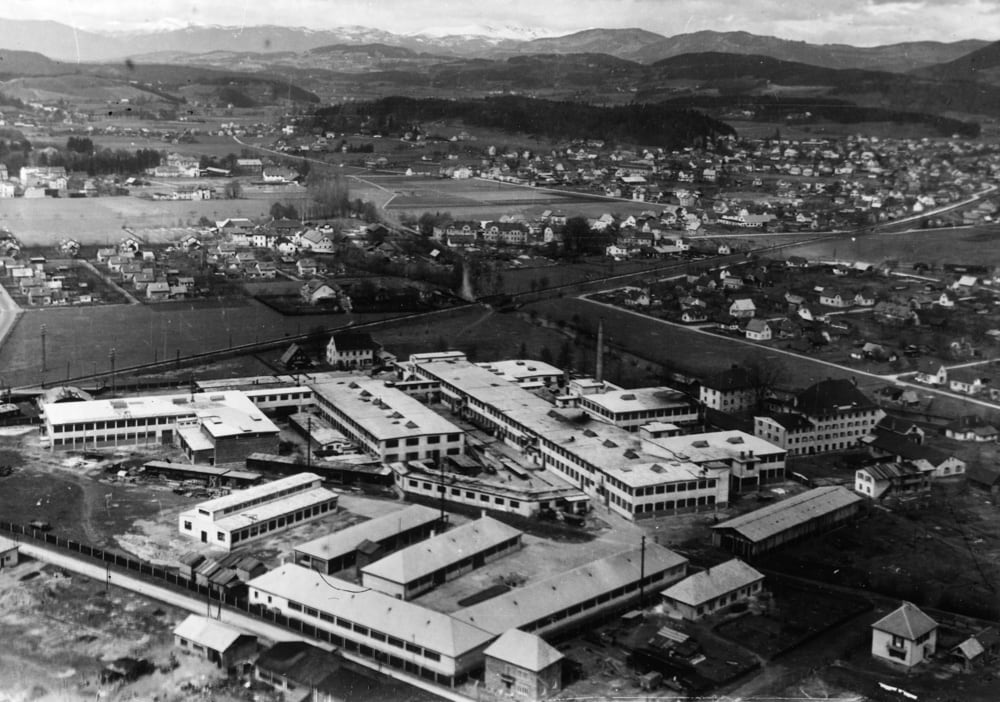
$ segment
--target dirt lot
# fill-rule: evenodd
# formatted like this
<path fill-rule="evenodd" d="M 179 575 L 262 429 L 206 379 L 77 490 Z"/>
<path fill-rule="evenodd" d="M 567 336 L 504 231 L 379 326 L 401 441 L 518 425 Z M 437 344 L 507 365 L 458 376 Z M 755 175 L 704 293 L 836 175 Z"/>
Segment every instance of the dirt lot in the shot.
<path fill-rule="evenodd" d="M 103 584 L 25 559 L 18 566 L 0 571 L 0 637 L 5 643 L 0 649 L 0 701 L 73 702 L 98 698 L 108 700 L 155 699 L 181 702 L 197 695 L 192 692 L 216 684 L 222 677 L 215 667 L 186 656 L 174 657 L 179 666 L 171 671 L 172 629 L 189 613 L 114 587 L 107 591 Z M 106 664 L 120 657 L 146 658 L 155 666 L 164 668 L 125 686 L 101 685 L 98 676 Z M 210 698 L 226 702 L 241 698 L 216 687 Z"/>

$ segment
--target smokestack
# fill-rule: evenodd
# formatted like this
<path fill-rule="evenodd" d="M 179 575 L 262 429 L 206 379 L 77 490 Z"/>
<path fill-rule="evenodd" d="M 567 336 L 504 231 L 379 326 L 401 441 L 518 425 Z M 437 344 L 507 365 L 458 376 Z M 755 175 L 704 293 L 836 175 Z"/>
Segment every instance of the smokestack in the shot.
<path fill-rule="evenodd" d="M 595 377 L 596 381 L 600 383 L 603 382 L 603 359 L 604 343 L 603 336 L 604 332 L 603 327 L 603 318 L 600 318 L 597 333 L 596 364 Z"/>

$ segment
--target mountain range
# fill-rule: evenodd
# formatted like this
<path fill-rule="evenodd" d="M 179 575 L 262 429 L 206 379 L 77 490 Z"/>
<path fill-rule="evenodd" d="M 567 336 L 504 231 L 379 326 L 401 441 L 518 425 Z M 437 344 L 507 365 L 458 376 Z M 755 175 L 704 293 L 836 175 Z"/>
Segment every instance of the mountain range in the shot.
<path fill-rule="evenodd" d="M 206 54 L 214 52 L 259 53 L 306 52 L 323 46 L 373 44 L 406 49 L 419 53 L 464 58 L 502 58 L 520 54 L 561 54 L 584 53 L 605 54 L 647 64 L 682 54 L 710 52 L 765 56 L 830 68 L 855 68 L 901 72 L 953 61 L 987 45 L 987 41 L 913 42 L 874 47 L 856 47 L 839 44 L 816 44 L 738 32 L 701 31 L 668 37 L 641 29 L 590 29 L 562 36 L 532 38 L 532 31 L 516 28 L 465 28 L 489 33 L 451 33 L 437 29 L 418 34 L 402 35 L 372 28 L 355 26 L 316 30 L 298 27 L 266 26 L 237 27 L 195 26 L 154 32 L 102 33 L 83 31 L 58 22 L 4 19 L 0 49 L 34 51 L 65 62 L 102 62 L 127 59 L 142 60 L 151 54 Z"/>

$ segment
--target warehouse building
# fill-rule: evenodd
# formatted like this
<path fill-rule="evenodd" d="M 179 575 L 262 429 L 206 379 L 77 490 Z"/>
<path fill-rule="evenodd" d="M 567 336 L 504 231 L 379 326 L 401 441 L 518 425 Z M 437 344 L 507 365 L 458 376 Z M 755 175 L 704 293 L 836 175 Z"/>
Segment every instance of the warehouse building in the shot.
<path fill-rule="evenodd" d="M 547 363 L 531 360 L 510 359 L 476 364 L 506 380 L 517 384 L 525 388 L 534 388 L 543 387 L 554 388 L 563 384 L 566 374 L 560 369 Z"/>
<path fill-rule="evenodd" d="M 484 650 L 496 638 L 495 634 L 452 617 L 334 577 L 324 575 L 296 564 L 285 564 L 249 582 L 249 603 L 280 612 L 284 616 L 298 619 L 314 628 L 316 637 L 335 646 L 445 686 L 464 683 L 470 673 L 482 668 Z"/>
<path fill-rule="evenodd" d="M 277 452 L 278 429 L 244 393 L 236 391 L 223 392 L 147 396 L 77 402 L 45 403 L 42 407 L 44 422 L 44 437 L 52 448 L 80 449 L 91 447 L 134 445 L 180 445 L 190 454 L 218 462 L 242 461 L 248 454 L 242 452 L 258 444 L 271 447 L 270 452 Z M 183 428 L 188 444 L 179 438 Z"/>
<path fill-rule="evenodd" d="M 420 505 L 411 505 L 399 511 L 381 516 L 293 547 L 295 562 L 324 574 L 332 574 L 361 563 L 358 556 L 364 553 L 377 555 L 385 555 L 431 536 L 440 526 L 440 511 Z"/>
<path fill-rule="evenodd" d="M 864 500 L 860 496 L 841 486 L 815 488 L 792 497 L 713 526 L 712 539 L 714 545 L 722 547 L 741 557 L 750 557 L 773 550 L 788 542 L 827 530 L 852 518 L 860 512 Z"/>
<path fill-rule="evenodd" d="M 446 532 L 405 548 L 361 568 L 361 584 L 402 600 L 410 600 L 434 588 L 521 548 L 522 532 L 488 516 L 479 519 L 454 528 Z"/>
<path fill-rule="evenodd" d="M 384 462 L 407 460 L 435 460 L 441 457 L 464 454 L 465 436 L 461 429 L 418 401 L 383 381 L 368 379 L 341 379 L 312 384 L 318 410 L 322 416 L 354 442 Z"/>
<path fill-rule="evenodd" d="M 318 518 L 336 510 L 338 495 L 323 487 L 321 477 L 312 473 L 302 473 L 200 503 L 193 509 L 179 514 L 179 530 L 181 534 L 217 548 L 229 550 L 246 543 Z"/>
<path fill-rule="evenodd" d="M 629 607 L 639 602 L 641 596 L 649 596 L 684 577 L 687 570 L 687 559 L 657 544 L 646 545 L 644 556 L 641 549 L 632 549 L 592 562 L 571 570 L 527 585 L 455 612 L 455 618 L 490 632 L 497 636 L 512 628 L 546 637 L 578 626 L 590 619 Z"/>

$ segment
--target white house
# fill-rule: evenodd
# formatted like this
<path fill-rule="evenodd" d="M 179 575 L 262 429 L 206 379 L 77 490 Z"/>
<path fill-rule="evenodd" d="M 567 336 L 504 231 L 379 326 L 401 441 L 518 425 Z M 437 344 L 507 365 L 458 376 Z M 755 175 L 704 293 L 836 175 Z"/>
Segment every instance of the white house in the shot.
<path fill-rule="evenodd" d="M 756 307 L 752 299 L 744 298 L 735 300 L 730 304 L 729 313 L 732 317 L 741 318 L 751 318 L 755 316 L 756 312 Z"/>
<path fill-rule="evenodd" d="M 938 624 L 914 605 L 905 601 L 902 606 L 876 622 L 872 625 L 872 656 L 910 668 L 931 657 L 936 649 Z"/>
<path fill-rule="evenodd" d="M 745 329 L 745 335 L 748 340 L 765 341 L 772 339 L 772 331 L 770 326 L 766 321 L 754 318 L 749 321 Z"/>

